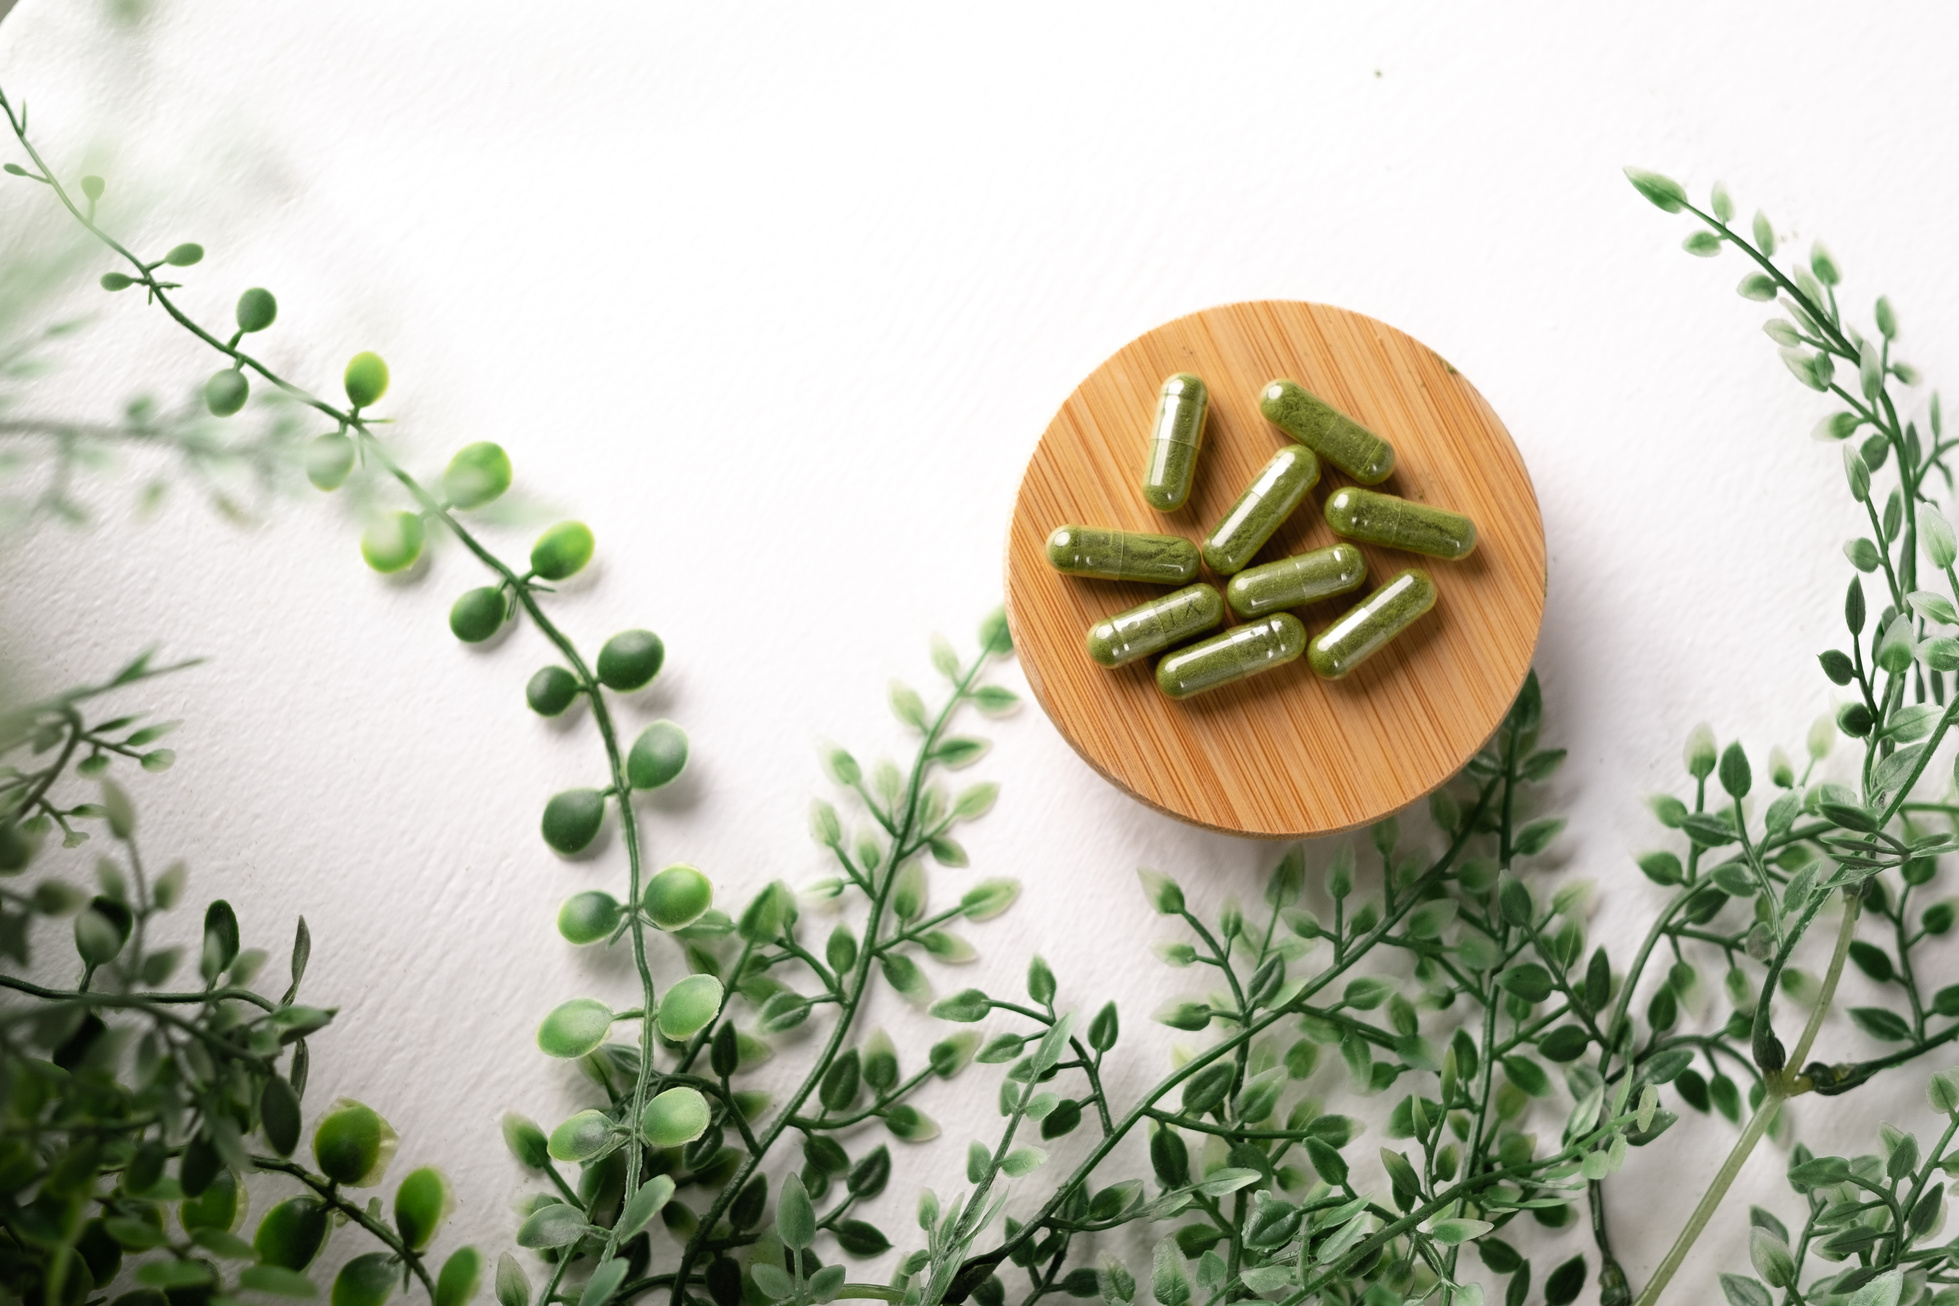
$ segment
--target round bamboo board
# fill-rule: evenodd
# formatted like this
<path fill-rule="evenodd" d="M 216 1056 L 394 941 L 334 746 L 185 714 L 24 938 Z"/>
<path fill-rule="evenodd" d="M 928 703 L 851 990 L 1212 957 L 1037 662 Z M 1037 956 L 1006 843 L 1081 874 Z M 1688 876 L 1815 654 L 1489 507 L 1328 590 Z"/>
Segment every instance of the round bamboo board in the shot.
<path fill-rule="evenodd" d="M 1261 300 L 1209 309 L 1160 326 L 1130 343 L 1096 369 L 1062 405 L 1033 454 L 1016 499 L 1006 555 L 1007 610 L 1019 657 L 1037 698 L 1060 732 L 1094 769 L 1138 800 L 1178 818 L 1222 831 L 1268 837 L 1318 836 L 1373 822 L 1431 791 L 1457 772 L 1494 731 L 1527 676 L 1547 592 L 1541 513 L 1521 455 L 1489 405 L 1451 365 L 1417 340 L 1363 315 L 1317 304 Z M 1067 523 L 1182 535 L 1199 543 L 1273 453 L 1291 441 L 1258 411 L 1259 391 L 1280 376 L 1295 380 L 1394 445 L 1397 466 L 1380 490 L 1466 513 L 1478 524 L 1479 543 L 1471 557 L 1455 563 L 1363 545 L 1369 578 L 1361 591 L 1297 610 L 1312 637 L 1395 572 L 1413 565 L 1427 570 L 1439 590 L 1435 608 L 1345 680 L 1324 682 L 1301 660 L 1181 703 L 1163 697 L 1154 684 L 1154 658 L 1109 671 L 1090 660 L 1083 645 L 1089 626 L 1167 589 L 1065 576 L 1049 568 L 1043 546 L 1050 531 Z M 1210 386 L 1210 411 L 1193 489 L 1184 508 L 1164 515 L 1145 503 L 1140 486 L 1159 385 L 1177 371 L 1195 372 Z M 1327 493 L 1349 481 L 1322 460 L 1322 481 L 1255 558 L 1254 565 L 1335 542 L 1320 512 Z"/>

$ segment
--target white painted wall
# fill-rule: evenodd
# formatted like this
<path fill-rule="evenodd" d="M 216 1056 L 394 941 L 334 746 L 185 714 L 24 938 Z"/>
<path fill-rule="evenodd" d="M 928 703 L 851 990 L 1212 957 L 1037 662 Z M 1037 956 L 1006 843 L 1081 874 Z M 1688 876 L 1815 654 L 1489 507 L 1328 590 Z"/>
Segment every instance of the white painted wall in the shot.
<path fill-rule="evenodd" d="M 1935 379 L 1956 368 L 1949 8 L 1918 3 L 1847 16 L 1825 4 L 1457 5 L 532 6 L 163 4 L 133 32 L 100 21 L 96 5 L 29 0 L 0 27 L 0 72 L 59 168 L 108 176 L 107 222 L 145 250 L 202 240 L 183 301 L 216 320 L 245 285 L 271 286 L 283 304 L 266 356 L 324 388 L 357 348 L 389 358 L 401 454 L 431 473 L 464 441 L 501 441 L 535 502 L 572 507 L 597 529 L 602 565 L 558 607 L 583 639 L 646 623 L 666 636 L 670 670 L 625 715 L 680 719 L 696 746 L 690 779 L 647 808 L 655 858 L 698 861 L 737 902 L 769 877 L 807 878 L 822 861 L 803 831 L 823 739 L 873 753 L 898 741 L 882 702 L 890 675 L 926 684 L 932 630 L 963 640 L 998 597 L 1005 518 L 1025 458 L 1059 400 L 1102 358 L 1153 323 L 1224 300 L 1297 296 L 1364 310 L 1413 333 L 1456 363 L 1502 413 L 1534 473 L 1554 568 L 1540 655 L 1551 738 L 1573 750 L 1554 799 L 1573 819 L 1553 861 L 1600 884 L 1600 933 L 1631 937 L 1657 901 L 1627 856 L 1656 839 L 1643 796 L 1681 781 L 1679 743 L 1693 722 L 1793 751 L 1830 698 L 1812 656 L 1834 639 L 1852 516 L 1834 453 L 1805 438 L 1822 407 L 1792 383 L 1733 287 L 1741 266 L 1682 256 L 1683 225 L 1638 200 L 1618 171 L 1636 162 L 1766 207 L 1792 246 L 1827 233 L 1855 304 L 1892 294 L 1910 358 Z M 485 653 L 458 649 L 443 616 L 475 574 L 454 548 L 409 586 L 369 575 L 333 502 L 282 504 L 262 529 L 235 529 L 183 499 L 147 526 L 120 523 L 133 479 L 103 491 L 113 530 L 41 529 L 9 546 L 0 647 L 28 688 L 55 688 L 153 641 L 212 662 L 155 689 L 158 710 L 186 718 L 176 770 L 137 784 L 154 856 L 188 855 L 196 891 L 232 898 L 252 940 L 281 951 L 296 912 L 317 940 L 308 991 L 344 1012 L 317 1050 L 314 1095 L 364 1097 L 402 1129 L 405 1160 L 447 1165 L 462 1195 L 457 1234 L 504 1246 L 519 1178 L 494 1136 L 507 1106 L 553 1122 L 580 1099 L 576 1073 L 533 1052 L 534 1021 L 563 997 L 633 993 L 622 960 L 573 953 L 550 928 L 564 895 L 624 878 L 619 852 L 565 866 L 535 836 L 544 797 L 600 775 L 590 732 L 540 724 L 520 701 L 542 646 L 528 631 Z M 1253 896 L 1275 849 L 1190 831 L 1118 796 L 1031 711 L 995 730 L 1003 802 L 968 838 L 975 869 L 939 877 L 948 897 L 979 874 L 1017 874 L 1028 888 L 1013 914 L 972 932 L 986 959 L 940 984 L 1012 987 L 1031 950 L 1052 959 L 1070 1005 L 1124 999 L 1126 1089 L 1156 1077 L 1167 1041 L 1142 1016 L 1183 984 L 1143 947 L 1159 931 L 1133 884 L 1139 863 L 1176 872 L 1201 900 Z M 76 292 L 98 321 L 38 392 L 49 411 L 106 414 L 140 385 L 178 395 L 213 366 L 134 299 Z M 1639 1159 L 1614 1216 L 1635 1282 L 1656 1262 L 1730 1131 L 1698 1120 Z M 920 1182 L 955 1183 L 966 1139 L 991 1126 L 991 1080 L 976 1076 L 925 1100 L 947 1139 L 911 1153 L 879 1212 L 895 1234 Z M 1861 1146 L 1878 1118 L 1927 1127 L 1915 1073 L 1798 1117 L 1824 1145 Z M 0 243 L 34 242 L 55 228 L 44 195 L 23 182 L 0 189 Z M 1684 1301 L 1743 1260 L 1740 1206 L 1688 1266 Z M 1745 1182 L 1788 1209 L 1766 1149 Z M 1858 1048 L 1863 1037 L 1833 1021 L 1824 1048 Z M 530 527 L 490 532 L 520 552 Z"/>

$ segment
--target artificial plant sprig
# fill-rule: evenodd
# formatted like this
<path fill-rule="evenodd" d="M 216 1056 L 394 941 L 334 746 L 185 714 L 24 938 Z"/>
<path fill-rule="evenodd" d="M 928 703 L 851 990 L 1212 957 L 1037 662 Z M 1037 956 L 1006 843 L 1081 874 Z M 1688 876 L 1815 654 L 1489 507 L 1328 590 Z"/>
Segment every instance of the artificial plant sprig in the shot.
<path fill-rule="evenodd" d="M 1959 713 L 1959 695 L 1947 706 L 1945 675 L 1959 669 L 1959 640 L 1939 628 L 1959 625 L 1954 529 L 1927 488 L 1931 471 L 1952 487 L 1938 395 L 1926 404 L 1929 449 L 1893 387 L 1916 385 L 1917 371 L 1894 355 L 1899 320 L 1888 298 L 1876 299 L 1873 339 L 1846 320 L 1838 300 L 1840 265 L 1819 241 L 1805 263 L 1777 264 L 1774 225 L 1760 213 L 1741 231 L 1726 187 L 1716 184 L 1706 210 L 1692 204 L 1682 186 L 1659 174 L 1628 169 L 1634 188 L 1665 212 L 1691 214 L 1702 225 L 1683 242 L 1688 252 L 1709 258 L 1733 246 L 1753 267 L 1737 287 L 1744 299 L 1776 303 L 1787 315 L 1765 324 L 1788 369 L 1802 384 L 1843 404 L 1817 426 L 1818 438 L 1843 442 L 1845 481 L 1872 534 L 1850 540 L 1843 551 L 1855 570 L 1843 606 L 1850 651 L 1828 650 L 1819 659 L 1828 680 L 1857 694 L 1836 714 L 1837 729 L 1864 744 L 1856 790 L 1825 783 L 1803 792 L 1788 786 L 1765 816 L 1769 835 L 1789 831 L 1804 814 L 1823 818 L 1810 842 L 1793 842 L 1780 902 L 1762 857 L 1748 855 L 1760 884 L 1767 938 L 1749 940 L 1772 959 L 1749 1022 L 1751 1053 L 1762 1074 L 1757 1112 L 1641 1297 L 1642 1306 L 1656 1301 L 1785 1098 L 1809 1091 L 1836 1096 L 1959 1035 L 1959 1025 L 1932 1033 L 1927 1008 L 1959 1016 L 1959 985 L 1925 1003 L 1912 952 L 1951 928 L 1953 907 L 1934 903 L 1914 933 L 1907 922 L 1911 892 L 1936 876 L 1938 856 L 1954 847 L 1953 834 L 1922 829 L 1921 814 L 1952 815 L 1949 804 L 1912 799 L 1935 750 Z M 1805 1062 L 1848 960 L 1879 984 L 1901 985 L 1908 1017 L 1884 1007 L 1852 1009 L 1852 1022 L 1879 1039 L 1908 1045 L 1894 1054 L 1857 1063 Z M 1840 897 L 1843 908 L 1833 952 L 1796 1047 L 1787 1054 L 1772 1025 L 1771 999 L 1803 934 L 1829 900 Z M 1747 843 L 1742 800 L 1750 788 L 1746 757 L 1734 745 L 1721 761 L 1721 781 L 1736 801 L 1724 832 Z M 1830 1284 L 1845 1293 L 1887 1280 L 1898 1293 L 1881 1257 Z M 1881 575 L 1888 603 L 1869 624 L 1862 575 Z M 1893 952 L 1856 936 L 1866 915 L 1890 923 Z M 1879 510 L 1872 478 L 1890 462 L 1897 480 Z M 1921 549 L 1946 592 L 1918 588 Z M 1724 1279 L 1730 1297 L 1753 1301 L 1752 1289 L 1737 1289 Z M 1855 370 L 1853 383 L 1837 372 L 1838 361 Z"/>

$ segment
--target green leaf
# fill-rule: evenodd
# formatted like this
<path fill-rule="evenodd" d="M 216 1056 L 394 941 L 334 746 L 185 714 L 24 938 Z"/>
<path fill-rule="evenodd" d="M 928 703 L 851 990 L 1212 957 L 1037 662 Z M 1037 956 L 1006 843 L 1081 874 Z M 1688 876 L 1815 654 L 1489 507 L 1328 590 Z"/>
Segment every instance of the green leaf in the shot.
<path fill-rule="evenodd" d="M 1437 1221 L 1430 1229 L 1430 1234 L 1437 1242 L 1451 1246 L 1476 1239 L 1491 1231 L 1494 1227 L 1491 1223 L 1474 1219 L 1456 1218 Z"/>
<path fill-rule="evenodd" d="M 880 957 L 880 968 L 885 979 L 898 993 L 909 1001 L 922 1004 L 931 998 L 931 985 L 915 961 L 905 954 L 890 952 Z"/>
<path fill-rule="evenodd" d="M 595 542 L 592 532 L 583 522 L 567 521 L 553 526 L 540 535 L 533 545 L 530 556 L 532 569 L 537 576 L 547 581 L 560 581 L 568 578 L 584 568 L 593 556 Z"/>
<path fill-rule="evenodd" d="M 1020 882 L 1013 879 L 997 878 L 983 881 L 966 892 L 960 900 L 960 910 L 966 919 L 976 921 L 988 920 L 1004 912 L 1014 903 L 1020 891 Z"/>
<path fill-rule="evenodd" d="M 814 1241 L 816 1230 L 816 1218 L 810 1198 L 800 1176 L 793 1172 L 784 1179 L 778 1199 L 776 1222 L 777 1235 L 786 1247 L 799 1250 L 810 1246 Z"/>
<path fill-rule="evenodd" d="M 1764 274 L 1753 273 L 1743 277 L 1737 288 L 1737 292 L 1744 298 L 1760 302 L 1772 301 L 1780 291 L 1777 283 L 1770 277 Z"/>
<path fill-rule="evenodd" d="M 983 714 L 993 717 L 1006 715 L 1016 710 L 1019 704 L 1019 696 L 1012 691 L 1000 686 L 986 685 L 972 692 L 972 701 Z"/>
<path fill-rule="evenodd" d="M 524 1220 L 516 1236 L 517 1245 L 534 1250 L 568 1246 L 583 1236 L 589 1227 L 579 1209 L 561 1202 L 554 1201 L 541 1207 Z M 503 1276 L 500 1266 L 498 1290 L 501 1297 Z"/>
<path fill-rule="evenodd" d="M 1531 856 L 1542 852 L 1565 826 L 1567 822 L 1562 818 L 1547 818 L 1531 822 L 1520 830 L 1513 841 L 1513 849 L 1518 856 Z"/>
<path fill-rule="evenodd" d="M 1186 1264 L 1174 1238 L 1165 1238 L 1157 1243 L 1153 1256 L 1152 1277 L 1152 1296 L 1159 1306 L 1187 1306 L 1193 1296 Z"/>
<path fill-rule="evenodd" d="M 675 1183 L 671 1175 L 656 1175 L 645 1182 L 626 1203 L 615 1230 L 616 1235 L 623 1241 L 632 1238 L 645 1229 L 671 1198 L 675 1190 Z"/>
<path fill-rule="evenodd" d="M 531 1291 L 529 1280 L 520 1263 L 509 1252 L 500 1255 L 495 1278 L 494 1289 L 499 1306 L 529 1306 Z"/>
<path fill-rule="evenodd" d="M 589 1161 L 610 1150 L 614 1144 L 612 1119 L 604 1113 L 595 1109 L 587 1109 L 576 1113 L 560 1124 L 552 1133 L 549 1140 L 549 1154 L 554 1159 L 570 1163 Z"/>
<path fill-rule="evenodd" d="M 988 752 L 991 746 L 986 740 L 968 737 L 950 737 L 935 747 L 929 756 L 932 760 L 950 769 L 961 769 L 976 762 Z"/>
<path fill-rule="evenodd" d="M 398 1139 L 394 1130 L 372 1109 L 348 1099 L 339 1099 L 316 1125 L 313 1141 L 315 1160 L 321 1172 L 336 1183 L 351 1187 L 369 1186 L 379 1181 L 395 1151 Z"/>
<path fill-rule="evenodd" d="M 1862 1007 L 1849 1009 L 1848 1015 L 1861 1030 L 1883 1041 L 1908 1042 L 1913 1036 L 1910 1025 L 1896 1013 L 1880 1008 Z"/>
<path fill-rule="evenodd" d="M 698 974 L 688 976 L 670 987 L 659 1005 L 657 1024 L 662 1035 L 677 1042 L 689 1038 L 712 1023 L 721 1010 L 724 993 L 721 982 L 711 975 Z"/>
<path fill-rule="evenodd" d="M 1773 1306 L 1773 1299 L 1767 1288 L 1752 1277 L 1723 1272 L 1718 1277 L 1725 1298 L 1731 1306 Z"/>
<path fill-rule="evenodd" d="M 956 841 L 943 836 L 936 836 L 928 840 L 927 845 L 934 860 L 944 867 L 959 868 L 969 865 L 969 858 L 963 847 Z"/>
<path fill-rule="evenodd" d="M 925 705 L 917 693 L 902 683 L 894 680 L 890 686 L 890 701 L 893 712 L 901 722 L 921 730 L 926 729 L 927 715 Z"/>
<path fill-rule="evenodd" d="M 991 1000 L 984 992 L 976 988 L 969 988 L 942 999 L 932 1005 L 928 1013 L 941 1019 L 963 1023 L 972 1023 L 984 1019 L 991 1009 Z"/>
<path fill-rule="evenodd" d="M 785 990 L 774 994 L 766 999 L 758 1013 L 756 1029 L 764 1034 L 783 1033 L 800 1025 L 806 1020 L 811 1008 L 811 1002 L 801 995 Z"/>
<path fill-rule="evenodd" d="M 434 1167 L 420 1167 L 404 1177 L 397 1189 L 394 1204 L 395 1223 L 404 1244 L 412 1251 L 424 1251 L 454 1208 L 453 1192 L 443 1172 Z"/>
<path fill-rule="evenodd" d="M 1006 1156 L 1001 1163 L 1001 1171 L 1010 1177 L 1022 1177 L 1031 1172 L 1045 1162 L 1047 1154 L 1042 1148 L 1028 1146 L 1015 1149 Z"/>
<path fill-rule="evenodd" d="M 622 1284 L 629 1269 L 628 1261 L 616 1257 L 601 1262 L 589 1277 L 578 1300 L 578 1306 L 605 1306 Z"/>
<path fill-rule="evenodd" d="M 939 1129 L 937 1123 L 913 1106 L 901 1103 L 888 1109 L 883 1116 L 887 1127 L 893 1135 L 905 1141 L 922 1142 L 937 1136 Z"/>
<path fill-rule="evenodd" d="M 831 1227 L 840 1247 L 846 1254 L 861 1258 L 875 1257 L 890 1249 L 891 1243 L 881 1230 L 865 1221 L 845 1218 Z"/>
<path fill-rule="evenodd" d="M 677 1147 L 693 1141 L 705 1132 L 711 1120 L 711 1112 L 705 1097 L 697 1090 L 683 1085 L 664 1090 L 647 1103 L 640 1120 L 641 1132 L 654 1147 Z"/>
<path fill-rule="evenodd" d="M 1161 915 L 1177 915 L 1184 911 L 1184 896 L 1179 886 L 1167 876 L 1149 869 L 1143 869 L 1138 871 L 1147 901 Z"/>
<path fill-rule="evenodd" d="M 1535 1061 L 1520 1055 L 1502 1057 L 1501 1062 L 1506 1079 L 1530 1097 L 1543 1097 L 1549 1094 L 1551 1085 L 1548 1075 Z"/>
<path fill-rule="evenodd" d="M 240 1270 L 237 1283 L 241 1289 L 276 1296 L 300 1299 L 318 1296 L 317 1286 L 306 1276 L 295 1271 L 274 1265 L 253 1265 Z"/>
<path fill-rule="evenodd" d="M 1498 982 L 1504 989 L 1533 1004 L 1543 1001 L 1553 993 L 1554 983 L 1549 971 L 1540 965 L 1526 962 L 1512 967 L 1498 976 Z"/>
<path fill-rule="evenodd" d="M 548 1055 L 568 1059 L 583 1056 L 597 1048 L 604 1041 L 614 1015 L 606 1005 L 594 999 L 582 998 L 569 1001 L 554 1009 L 540 1025 L 537 1036 L 538 1047 Z"/>
<path fill-rule="evenodd" d="M 1658 173 L 1627 166 L 1624 171 L 1628 179 L 1638 192 L 1656 206 L 1668 213 L 1679 213 L 1687 202 L 1686 192 L 1678 183 Z"/>
<path fill-rule="evenodd" d="M 1724 242 L 1723 238 L 1713 231 L 1701 230 L 1692 233 L 1683 240 L 1682 247 L 1689 253 L 1699 257 L 1710 257 L 1718 255 Z"/>

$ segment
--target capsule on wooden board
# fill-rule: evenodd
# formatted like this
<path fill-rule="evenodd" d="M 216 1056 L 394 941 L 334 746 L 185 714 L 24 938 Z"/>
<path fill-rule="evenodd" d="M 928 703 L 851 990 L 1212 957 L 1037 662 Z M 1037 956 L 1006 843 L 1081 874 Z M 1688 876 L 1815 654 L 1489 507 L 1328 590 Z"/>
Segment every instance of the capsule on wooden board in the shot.
<path fill-rule="evenodd" d="M 1280 379 L 1270 382 L 1261 394 L 1261 411 L 1268 420 L 1354 480 L 1371 486 L 1389 477 L 1396 462 L 1391 445 L 1291 380 Z"/>
<path fill-rule="evenodd" d="M 1166 380 L 1161 388 L 1143 485 L 1144 499 L 1159 511 L 1170 512 L 1181 508 L 1189 496 L 1208 412 L 1208 392 L 1205 383 L 1192 373 L 1177 373 Z"/>
<path fill-rule="evenodd" d="M 1292 614 L 1280 612 L 1232 629 L 1166 656 L 1158 665 L 1156 677 L 1159 690 L 1171 699 L 1183 699 L 1280 667 L 1297 659 L 1307 646 L 1304 627 Z"/>
<path fill-rule="evenodd" d="M 1339 679 L 1349 674 L 1434 606 L 1437 592 L 1429 575 L 1418 569 L 1408 569 L 1397 574 L 1312 640 L 1306 656 L 1315 673 L 1326 679 Z"/>
<path fill-rule="evenodd" d="M 1092 626 L 1085 639 L 1090 658 L 1106 667 L 1117 667 L 1166 649 L 1215 627 L 1223 620 L 1224 600 L 1210 584 L 1198 583 L 1126 610 Z"/>
<path fill-rule="evenodd" d="M 1350 592 L 1365 583 L 1365 563 L 1358 549 L 1348 543 L 1338 544 L 1253 567 L 1235 574 L 1226 588 L 1225 597 L 1232 610 L 1242 617 L 1256 617 Z"/>
<path fill-rule="evenodd" d="M 1201 557 L 1196 546 L 1183 537 L 1132 532 L 1067 524 L 1052 532 L 1045 547 L 1052 568 L 1068 575 L 1183 586 L 1197 577 Z"/>
<path fill-rule="evenodd" d="M 1296 445 L 1279 449 L 1213 530 L 1203 548 L 1203 561 L 1215 571 L 1226 576 L 1240 571 L 1290 515 L 1319 479 L 1318 460 L 1309 449 Z"/>
<path fill-rule="evenodd" d="M 1324 507 L 1324 518 L 1336 534 L 1368 544 L 1390 547 L 1450 560 L 1460 559 L 1472 553 L 1478 539 L 1474 521 L 1461 514 L 1370 490 L 1346 487 L 1329 496 Z"/>

